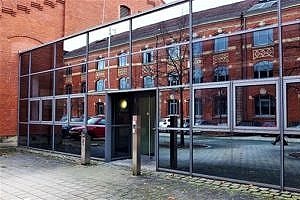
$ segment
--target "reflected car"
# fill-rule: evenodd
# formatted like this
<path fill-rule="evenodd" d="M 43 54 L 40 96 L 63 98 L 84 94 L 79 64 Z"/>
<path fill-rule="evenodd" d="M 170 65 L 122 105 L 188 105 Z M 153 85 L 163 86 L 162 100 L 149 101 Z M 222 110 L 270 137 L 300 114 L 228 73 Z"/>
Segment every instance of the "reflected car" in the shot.
<path fill-rule="evenodd" d="M 93 117 L 87 120 L 87 132 L 91 138 L 92 139 L 104 139 L 105 137 L 105 129 L 106 121 L 104 117 L 102 117 L 96 116 L 98 117 Z M 72 138 L 76 139 L 80 139 L 81 138 L 81 134 L 84 128 L 84 126 L 78 126 L 76 127 L 72 127 L 69 132 L 71 137 Z"/>
<path fill-rule="evenodd" d="M 68 138 L 70 137 L 70 133 L 69 132 L 72 127 L 74 127 L 74 125 L 71 125 L 67 123 L 67 117 L 65 116 L 59 121 L 64 123 L 66 123 L 62 125 L 62 137 L 64 138 Z M 82 123 L 83 121 L 83 117 L 77 117 L 75 118 L 71 118 L 70 122 L 77 123 L 75 122 L 79 123 Z"/>

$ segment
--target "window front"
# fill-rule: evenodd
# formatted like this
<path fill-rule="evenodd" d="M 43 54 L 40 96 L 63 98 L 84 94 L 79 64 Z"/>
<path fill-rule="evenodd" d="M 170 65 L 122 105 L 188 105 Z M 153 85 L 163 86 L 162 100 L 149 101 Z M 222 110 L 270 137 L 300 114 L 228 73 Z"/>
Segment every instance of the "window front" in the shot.
<path fill-rule="evenodd" d="M 275 114 L 276 107 L 275 106 L 275 98 L 271 95 L 259 95 L 255 97 L 255 114 L 258 116 L 274 116 Z"/>
<path fill-rule="evenodd" d="M 227 97 L 224 95 L 218 95 L 220 96 L 215 96 L 214 101 L 214 115 L 216 116 L 220 116 L 227 115 Z"/>
<path fill-rule="evenodd" d="M 273 63 L 268 61 L 262 61 L 254 65 L 254 78 L 264 78 L 273 77 Z"/>
<path fill-rule="evenodd" d="M 86 82 L 82 82 L 81 85 L 81 93 L 86 93 Z"/>
<path fill-rule="evenodd" d="M 86 73 L 87 69 L 87 64 L 82 64 L 81 67 L 81 71 L 82 73 Z"/>
<path fill-rule="evenodd" d="M 106 88 L 105 87 L 104 80 L 98 80 L 96 83 L 96 91 L 99 91 L 97 92 L 102 91 Z"/>
<path fill-rule="evenodd" d="M 168 115 L 178 115 L 179 111 L 178 113 L 178 100 L 176 99 L 172 99 L 168 101 Z"/>
<path fill-rule="evenodd" d="M 226 81 L 228 80 L 228 76 L 229 72 L 228 73 L 228 68 L 224 66 L 220 66 L 222 67 L 217 67 L 214 71 L 214 80 L 217 82 L 222 81 Z"/>
<path fill-rule="evenodd" d="M 193 74 L 193 83 L 197 84 L 198 83 L 202 83 L 203 81 L 203 70 L 200 68 L 198 67 L 194 69 Z"/>
<path fill-rule="evenodd" d="M 148 64 L 153 62 L 153 51 L 146 51 L 148 52 L 143 52 L 142 56 L 143 54 L 143 61 L 142 59 L 143 64 Z"/>
<path fill-rule="evenodd" d="M 266 29 L 268 30 L 255 31 L 253 34 L 253 40 L 254 46 L 264 46 L 273 44 L 273 29 Z"/>
<path fill-rule="evenodd" d="M 126 7 L 128 6 L 122 5 L 120 7 L 120 18 L 122 18 L 130 15 L 131 13 L 130 8 Z"/>
<path fill-rule="evenodd" d="M 202 43 L 200 42 L 196 42 L 194 43 L 193 44 L 193 57 L 200 57 L 202 53 L 203 49 L 202 48 Z"/>
<path fill-rule="evenodd" d="M 73 85 L 69 84 L 65 86 L 65 94 L 72 94 L 72 86 Z"/>
<path fill-rule="evenodd" d="M 72 68 L 70 67 L 69 66 L 66 70 L 66 75 L 72 75 Z"/>
<path fill-rule="evenodd" d="M 127 65 L 127 54 L 125 53 L 123 53 L 119 55 L 118 62 L 119 67 L 123 67 Z"/>
<path fill-rule="evenodd" d="M 151 76 L 145 76 L 143 79 L 144 84 L 144 88 L 149 88 L 154 87 L 154 78 Z"/>
<path fill-rule="evenodd" d="M 194 101 L 194 115 L 199 116 L 203 115 L 202 114 L 202 99 L 200 98 L 195 98 Z"/>
<path fill-rule="evenodd" d="M 168 55 L 168 57 L 170 60 L 179 59 L 180 57 L 180 46 L 172 46 L 174 47 L 169 47 L 167 51 Z"/>
<path fill-rule="evenodd" d="M 171 86 L 179 85 L 179 77 L 177 73 L 170 73 L 168 76 L 168 85 Z"/>
<path fill-rule="evenodd" d="M 97 61 L 97 70 L 103 70 L 105 66 L 105 60 L 103 59 L 101 59 Z"/>
<path fill-rule="evenodd" d="M 222 38 L 218 38 L 214 40 L 214 48 L 215 52 L 222 52 L 227 50 L 228 48 L 228 37 L 224 37 Z"/>
<path fill-rule="evenodd" d="M 129 82 L 129 78 L 128 77 L 125 77 L 121 78 L 119 82 L 120 86 L 120 89 L 129 89 L 130 87 Z"/>
<path fill-rule="evenodd" d="M 104 103 L 102 102 L 97 102 L 96 105 L 96 114 L 99 115 L 104 115 Z"/>

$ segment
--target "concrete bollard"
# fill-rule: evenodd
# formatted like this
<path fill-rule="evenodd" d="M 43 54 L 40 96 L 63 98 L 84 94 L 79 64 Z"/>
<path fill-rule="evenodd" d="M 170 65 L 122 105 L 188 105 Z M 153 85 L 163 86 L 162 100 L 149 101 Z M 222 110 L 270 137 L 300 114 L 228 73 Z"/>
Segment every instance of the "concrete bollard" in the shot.
<path fill-rule="evenodd" d="M 84 128 L 81 134 L 81 164 L 84 165 L 90 164 L 90 137 L 87 132 L 86 128 Z"/>

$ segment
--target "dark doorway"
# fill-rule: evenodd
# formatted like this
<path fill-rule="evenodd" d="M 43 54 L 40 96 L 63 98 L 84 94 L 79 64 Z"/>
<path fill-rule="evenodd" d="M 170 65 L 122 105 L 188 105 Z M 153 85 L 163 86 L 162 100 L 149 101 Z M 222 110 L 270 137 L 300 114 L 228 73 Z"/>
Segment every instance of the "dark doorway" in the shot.
<path fill-rule="evenodd" d="M 145 155 L 154 156 L 155 148 L 155 112 L 156 108 L 155 101 L 155 91 L 149 92 L 131 92 L 125 93 L 111 94 L 112 106 L 112 123 L 111 128 L 112 134 L 112 147 L 111 147 L 113 159 L 123 159 L 131 157 L 131 149 L 132 121 L 132 115 L 139 115 L 141 118 L 141 154 Z"/>

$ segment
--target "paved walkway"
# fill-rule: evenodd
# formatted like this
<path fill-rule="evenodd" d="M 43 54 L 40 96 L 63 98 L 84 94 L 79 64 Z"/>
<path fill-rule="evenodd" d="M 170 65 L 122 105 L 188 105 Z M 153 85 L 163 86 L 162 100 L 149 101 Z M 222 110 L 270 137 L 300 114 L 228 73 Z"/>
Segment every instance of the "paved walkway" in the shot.
<path fill-rule="evenodd" d="M 272 199 L 300 199 L 300 194 L 290 193 L 280 193 L 276 190 L 261 188 L 249 185 L 242 185 L 193 177 L 148 171 L 143 171 L 142 176 L 136 177 L 132 176 L 128 167 L 121 166 L 110 163 L 99 162 L 89 166 L 84 166 L 66 159 L 50 156 L 26 152 L 12 152 L 4 153 L 0 151 L 0 200 L 7 200 L 21 199 L 25 200 L 46 199 L 52 200 L 59 199 L 139 199 L 164 199 L 168 200 L 179 199 Z"/>

